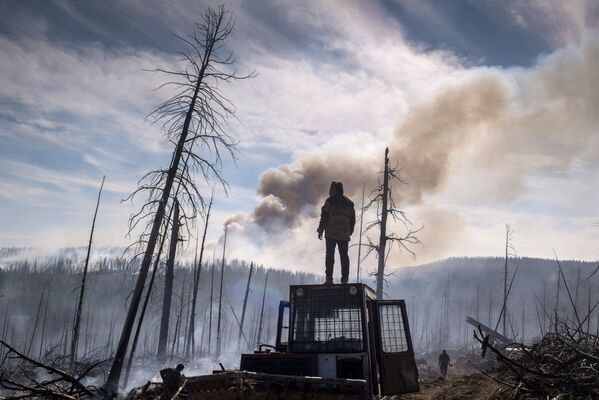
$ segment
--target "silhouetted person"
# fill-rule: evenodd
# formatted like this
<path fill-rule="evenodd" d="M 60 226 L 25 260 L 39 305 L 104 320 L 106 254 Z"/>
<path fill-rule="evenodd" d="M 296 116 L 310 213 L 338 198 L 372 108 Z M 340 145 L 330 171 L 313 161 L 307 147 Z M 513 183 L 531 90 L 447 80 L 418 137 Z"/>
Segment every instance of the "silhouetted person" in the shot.
<path fill-rule="evenodd" d="M 440 368 L 441 374 L 445 377 L 447 376 L 447 372 L 450 361 L 450 357 L 449 356 L 444 349 L 439 357 L 438 363 Z"/>
<path fill-rule="evenodd" d="M 183 382 L 185 378 L 181 372 L 184 368 L 184 364 L 179 364 L 174 368 L 167 368 L 160 371 L 161 376 L 163 381 L 163 388 L 162 393 L 161 400 L 169 400 L 173 398 L 177 393 Z"/>
<path fill-rule="evenodd" d="M 341 269 L 341 283 L 347 283 L 349 275 L 349 265 L 348 246 L 351 234 L 353 233 L 355 222 L 355 212 L 353 202 L 343 195 L 343 186 L 341 182 L 332 182 L 329 191 L 329 196 L 322 207 L 320 221 L 318 229 L 318 238 L 322 239 L 323 231 L 326 239 L 326 253 L 325 257 L 326 277 L 325 284 L 333 284 L 333 278 L 334 254 L 336 245 L 339 250 Z"/>

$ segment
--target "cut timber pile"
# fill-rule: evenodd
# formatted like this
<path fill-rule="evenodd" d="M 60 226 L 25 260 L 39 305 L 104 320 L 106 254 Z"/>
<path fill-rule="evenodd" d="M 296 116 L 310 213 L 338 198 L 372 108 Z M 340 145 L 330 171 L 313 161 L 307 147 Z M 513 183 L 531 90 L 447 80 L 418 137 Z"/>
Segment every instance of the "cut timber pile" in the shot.
<path fill-rule="evenodd" d="M 524 399 L 599 399 L 599 336 L 583 331 L 579 322 L 578 328 L 573 328 L 564 322 L 560 322 L 557 329 L 553 332 L 546 334 L 541 341 L 530 347 L 515 343 L 502 352 L 489 343 L 487 336 L 483 337 L 481 330 L 475 337 L 483 346 L 483 353 L 488 350 L 494 353 L 499 363 L 495 376 L 497 381 L 504 385 L 506 389 L 499 398 Z"/>

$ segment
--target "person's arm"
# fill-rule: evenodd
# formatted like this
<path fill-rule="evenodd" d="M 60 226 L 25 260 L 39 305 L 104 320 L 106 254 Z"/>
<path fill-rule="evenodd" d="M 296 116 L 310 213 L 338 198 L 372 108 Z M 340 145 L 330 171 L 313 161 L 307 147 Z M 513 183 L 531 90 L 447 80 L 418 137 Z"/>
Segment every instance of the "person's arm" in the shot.
<path fill-rule="evenodd" d="M 356 220 L 355 209 L 353 205 L 353 203 L 351 207 L 350 218 L 350 235 L 352 235 L 353 234 Z"/>
<path fill-rule="evenodd" d="M 324 231 L 326 227 L 328 220 L 329 216 L 328 207 L 326 200 L 325 203 L 321 209 L 321 213 L 319 225 L 317 230 L 319 239 L 323 238 L 322 237 L 322 234 Z"/>

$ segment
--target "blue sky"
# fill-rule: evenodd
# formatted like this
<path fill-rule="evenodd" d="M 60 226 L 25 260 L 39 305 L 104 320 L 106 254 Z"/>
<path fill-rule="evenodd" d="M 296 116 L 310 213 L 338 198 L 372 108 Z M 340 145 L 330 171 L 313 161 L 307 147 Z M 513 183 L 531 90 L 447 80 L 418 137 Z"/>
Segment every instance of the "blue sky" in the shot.
<path fill-rule="evenodd" d="M 595 60 L 599 60 L 598 5 L 592 1 L 360 1 L 296 2 L 247 0 L 224 3 L 238 20 L 229 45 L 237 56 L 241 71 L 257 71 L 257 77 L 225 88 L 239 110 L 228 129 L 240 142 L 237 164 L 225 159 L 223 174 L 231 186 L 228 196 L 218 191 L 210 237 L 211 243 L 220 237 L 223 222 L 233 215 L 233 256 L 256 259 L 265 263 L 320 271 L 321 243 L 314 239 L 315 211 L 326 192 L 325 181 L 344 179 L 348 193 L 359 207 L 362 183 L 374 186 L 383 148 L 388 145 L 399 164 L 404 165 L 409 185 L 396 193 L 416 225 L 424 225 L 417 260 L 399 253 L 391 258 L 398 266 L 458 255 L 501 255 L 504 224 L 512 224 L 519 255 L 550 257 L 552 245 L 565 258 L 597 259 L 599 230 L 592 225 L 599 219 L 596 203 L 598 134 Z M 0 1 L 0 245 L 34 246 L 46 249 L 84 244 L 98 185 L 104 174 L 107 180 L 98 226 L 97 244 L 124 245 L 132 239 L 125 237 L 128 215 L 140 205 L 120 203 L 146 171 L 168 164 L 170 149 L 158 128 L 145 118 L 168 94 L 154 90 L 165 78 L 141 69 L 178 66 L 181 44 L 173 34 L 187 35 L 206 7 L 217 2 L 183 1 Z M 265 209 L 295 216 L 292 224 L 273 230 L 257 223 L 258 212 Z"/>

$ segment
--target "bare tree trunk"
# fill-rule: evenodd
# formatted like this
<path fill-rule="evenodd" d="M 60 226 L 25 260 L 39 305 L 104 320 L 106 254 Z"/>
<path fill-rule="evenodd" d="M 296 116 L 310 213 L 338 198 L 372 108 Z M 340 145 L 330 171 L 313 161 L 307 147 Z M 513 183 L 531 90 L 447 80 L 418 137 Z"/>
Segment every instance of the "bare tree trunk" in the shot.
<path fill-rule="evenodd" d="M 378 267 L 376 275 L 377 286 L 376 291 L 376 298 L 382 300 L 384 296 L 384 289 L 383 285 L 384 281 L 385 257 L 386 241 L 387 241 L 386 230 L 388 211 L 389 172 L 389 163 L 388 154 L 389 150 L 387 147 L 385 150 L 383 182 L 382 207 L 381 211 L 380 232 L 378 251 Z"/>
<path fill-rule="evenodd" d="M 242 310 L 237 345 L 237 351 L 240 351 L 241 341 L 243 334 L 243 329 L 245 317 L 247 303 L 249 292 L 254 265 L 251 261 L 249 274 L 246 287 Z"/>
<path fill-rule="evenodd" d="M 476 317 L 477 321 L 480 321 L 479 316 L 479 286 L 477 283 L 476 290 Z"/>
<path fill-rule="evenodd" d="M 502 332 L 503 336 L 507 337 L 507 327 L 506 323 L 507 307 L 507 296 L 508 274 L 508 256 L 509 234 L 510 230 L 509 225 L 506 225 L 505 251 L 504 276 L 504 289 L 503 298 L 502 321 Z"/>
<path fill-rule="evenodd" d="M 207 320 L 205 312 L 204 311 L 204 316 L 202 326 L 202 332 L 200 340 L 200 344 L 198 350 L 198 356 L 201 357 L 203 353 L 202 351 L 204 348 L 204 341 L 206 330 L 206 320 Z M 194 353 L 192 354 L 195 354 L 195 350 L 194 348 Z"/>
<path fill-rule="evenodd" d="M 66 356 L 68 353 L 67 354 L 68 340 L 68 328 L 69 312 L 67 312 L 63 326 L 63 333 L 64 331 L 62 346 L 63 344 L 63 350 L 62 354 Z"/>
<path fill-rule="evenodd" d="M 175 200 L 170 241 L 169 256 L 166 265 L 164 290 L 163 295 L 163 304 L 159 338 L 157 356 L 158 360 L 163 364 L 166 360 L 167 356 L 166 351 L 167 353 L 166 345 L 167 346 L 171 306 L 174 275 L 174 268 L 176 255 L 176 251 L 179 240 L 179 203 Z"/>
<path fill-rule="evenodd" d="M 587 322 L 587 336 L 590 332 L 590 328 L 591 314 L 591 303 L 592 293 L 591 282 L 589 281 L 588 301 L 588 307 L 587 311 L 588 315 Z"/>
<path fill-rule="evenodd" d="M 182 323 L 183 341 L 183 348 L 185 354 L 188 347 L 188 340 L 189 338 L 187 333 L 189 332 L 189 324 L 192 322 L 191 317 L 191 299 L 193 295 L 193 283 L 194 285 L 193 278 L 189 283 L 188 291 L 187 296 L 188 301 L 185 305 L 185 329 Z"/>
<path fill-rule="evenodd" d="M 555 324 L 554 328 L 557 333 L 558 325 L 559 311 L 561 284 L 560 286 L 561 279 L 559 271 L 559 265 L 558 265 L 556 273 L 556 300 L 554 312 Z"/>
<path fill-rule="evenodd" d="M 199 262 L 194 265 L 193 295 L 191 306 L 191 317 L 190 317 L 186 351 L 185 353 L 187 358 L 191 355 L 193 358 L 195 355 L 195 333 L 196 315 L 197 299 L 199 287 L 201 272 L 203 264 L 203 257 L 205 246 L 205 242 L 210 215 L 214 197 L 214 191 L 211 197 L 206 216 L 200 251 Z"/>
<path fill-rule="evenodd" d="M 82 277 L 81 287 L 80 289 L 73 330 L 71 345 L 71 351 L 69 359 L 69 370 L 72 375 L 74 372 L 74 366 L 77 356 L 77 349 L 78 345 L 81 316 L 82 314 L 85 291 L 85 287 L 93 238 L 94 230 L 102 192 L 105 179 L 105 175 L 102 180 L 97 199 L 90 235 Z"/>
<path fill-rule="evenodd" d="M 219 300 L 218 318 L 217 327 L 217 343 L 216 354 L 217 358 L 220 357 L 221 351 L 221 342 L 222 338 L 221 331 L 222 304 L 223 287 L 224 275 L 226 247 L 227 237 L 228 225 L 225 225 L 224 237 L 223 252 L 222 256 L 221 273 Z"/>
<path fill-rule="evenodd" d="M 2 341 L 7 342 L 8 328 L 8 313 L 10 306 L 10 300 L 7 300 L 3 325 L 2 336 Z M 4 357 L 3 351 L 0 351 L 0 358 Z"/>
<path fill-rule="evenodd" d="M 267 269 L 265 280 L 263 294 L 259 324 L 258 337 L 257 344 L 259 345 L 261 344 L 262 334 L 263 321 L 266 292 L 267 285 L 268 279 L 268 271 Z"/>
<path fill-rule="evenodd" d="M 159 266 L 160 260 L 166 237 L 166 231 L 162 236 L 158 253 L 154 261 L 154 264 L 150 280 L 142 308 L 140 314 L 134 337 L 128 358 L 124 380 L 124 387 L 127 387 L 131 369 L 134 358 L 139 336 L 147 308 L 151 295 L 151 293 L 155 279 Z M 147 352 L 147 344 L 148 334 L 145 335 L 144 352 Z"/>
<path fill-rule="evenodd" d="M 524 297 L 522 294 L 522 327 L 521 340 L 524 344 L 525 338 L 525 304 Z"/>
<path fill-rule="evenodd" d="M 49 293 L 46 298 L 45 309 L 43 319 L 41 336 L 40 340 L 39 355 L 38 359 L 41 361 L 42 360 L 44 344 L 45 342 L 45 335 L 47 316 L 49 301 Z"/>
<path fill-rule="evenodd" d="M 106 350 L 105 357 L 108 359 L 112 354 L 113 333 L 115 320 L 114 317 L 114 313 L 111 313 L 111 317 L 110 319 L 108 336 L 106 346 Z"/>
<path fill-rule="evenodd" d="M 365 203 L 364 205 L 365 193 L 365 185 L 363 182 L 362 200 L 360 220 L 359 242 L 358 247 L 357 273 L 356 283 L 357 282 L 361 282 L 361 276 L 360 272 L 361 262 L 361 250 L 362 246 L 363 226 L 363 221 L 364 211 Z"/>
<path fill-rule="evenodd" d="M 212 335 L 213 303 L 214 281 L 215 263 L 214 256 L 211 268 L 211 286 L 210 293 L 209 314 L 209 318 L 208 341 L 208 355 L 212 357 L 212 346 L 211 348 L 212 340 Z"/>
<path fill-rule="evenodd" d="M 543 332 L 547 332 L 546 328 L 546 315 L 547 311 L 546 296 L 546 283 L 544 279 L 543 281 L 543 311 L 542 315 L 543 319 Z"/>
<path fill-rule="evenodd" d="M 578 267 L 577 272 L 577 277 L 574 300 L 575 309 L 578 305 L 579 289 L 580 284 L 580 280 L 581 276 L 580 277 L 581 272 L 581 268 L 579 263 Z"/>
<path fill-rule="evenodd" d="M 173 338 L 171 352 L 171 359 L 175 354 L 179 355 L 179 348 L 180 340 L 179 342 L 180 333 L 180 329 L 182 318 L 184 300 L 185 292 L 185 286 L 182 284 L 181 288 L 180 305 L 179 311 L 177 316 Z M 174 352 L 176 348 L 176 353 Z"/>
<path fill-rule="evenodd" d="M 40 299 L 37 310 L 36 317 L 32 334 L 26 354 L 28 356 L 30 356 L 32 349 L 36 333 L 42 306 L 45 294 L 46 289 L 44 287 L 44 289 L 40 298 Z"/>
<path fill-rule="evenodd" d="M 185 119 L 166 179 L 159 204 L 156 211 L 142 262 L 140 266 L 136 284 L 116 351 L 114 361 L 103 389 L 107 398 L 111 398 L 117 390 L 127 349 L 138 309 L 154 252 L 167 205 L 183 153 L 199 92 L 212 48 L 213 43 L 206 43 L 205 60 L 201 67 Z"/>

